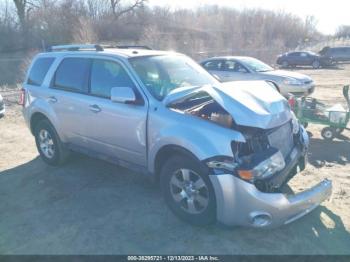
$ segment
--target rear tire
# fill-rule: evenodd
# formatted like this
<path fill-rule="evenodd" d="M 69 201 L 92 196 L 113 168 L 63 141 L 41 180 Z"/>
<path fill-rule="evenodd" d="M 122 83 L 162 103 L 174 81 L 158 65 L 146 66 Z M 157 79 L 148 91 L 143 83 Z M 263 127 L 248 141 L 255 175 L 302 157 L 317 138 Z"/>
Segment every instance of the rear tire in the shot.
<path fill-rule="evenodd" d="M 283 61 L 282 64 L 283 69 L 284 68 L 288 68 L 289 66 L 289 65 L 288 61 Z"/>
<path fill-rule="evenodd" d="M 208 171 L 198 160 L 179 155 L 170 158 L 167 160 L 161 169 L 160 178 L 160 182 L 162 193 L 166 203 L 172 212 L 181 219 L 193 225 L 206 225 L 214 223 L 216 219 L 216 199 L 213 187 L 208 176 Z"/>
<path fill-rule="evenodd" d="M 34 130 L 34 134 L 37 148 L 40 155 L 43 161 L 50 165 L 54 166 L 58 166 L 64 163 L 67 158 L 68 158 L 69 154 L 69 150 L 66 149 L 60 140 L 55 129 L 49 121 L 45 119 L 43 119 L 35 126 Z"/>
<path fill-rule="evenodd" d="M 318 60 L 314 60 L 316 61 L 313 61 L 312 66 L 314 69 L 319 69 L 320 67 L 320 62 Z"/>

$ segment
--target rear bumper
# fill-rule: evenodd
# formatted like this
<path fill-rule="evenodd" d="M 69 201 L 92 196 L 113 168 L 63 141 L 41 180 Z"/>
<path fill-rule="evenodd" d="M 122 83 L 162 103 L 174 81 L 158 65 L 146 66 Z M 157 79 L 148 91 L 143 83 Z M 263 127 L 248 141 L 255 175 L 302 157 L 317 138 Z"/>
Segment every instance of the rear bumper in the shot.
<path fill-rule="evenodd" d="M 235 225 L 253 227 L 259 227 L 270 228 L 288 224 L 307 214 L 331 196 L 332 188 L 332 184 L 330 180 L 325 180 L 310 189 L 294 195 L 290 195 L 279 193 L 264 193 L 258 190 L 254 185 L 237 178 L 228 173 L 223 175 L 210 176 L 216 194 L 217 202 L 217 218 L 220 223 L 231 226 Z"/>

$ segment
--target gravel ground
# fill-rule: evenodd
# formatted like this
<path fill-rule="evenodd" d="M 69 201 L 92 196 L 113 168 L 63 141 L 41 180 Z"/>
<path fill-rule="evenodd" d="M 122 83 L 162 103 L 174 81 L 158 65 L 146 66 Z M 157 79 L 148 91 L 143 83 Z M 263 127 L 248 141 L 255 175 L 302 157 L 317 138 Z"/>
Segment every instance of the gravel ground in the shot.
<path fill-rule="evenodd" d="M 200 254 L 204 253 L 217 254 L 350 254 L 350 163 L 350 132 L 345 131 L 344 136 L 331 142 L 324 141 L 320 136 L 321 127 L 310 125 L 308 129 L 311 136 L 310 163 L 305 171 L 290 182 L 291 188 L 295 191 L 303 190 L 315 184 L 324 178 L 333 179 L 334 191 L 331 199 L 308 215 L 289 225 L 274 230 L 261 230 L 245 228 L 226 228 L 216 225 L 205 227 L 194 227 L 180 221 L 170 213 L 163 201 L 157 187 L 140 174 L 100 161 L 77 155 L 63 167 L 55 168 L 45 165 L 38 156 L 33 138 L 25 125 L 18 106 L 10 102 L 13 98 L 7 89 L 6 94 L 8 108 L 6 116 L 0 120 L 0 254 L 168 254 L 177 254 L 181 253 Z M 350 84 L 350 66 L 341 66 L 337 69 L 297 70 L 313 77 L 318 85 L 314 96 L 327 100 L 332 104 L 342 99 L 341 88 L 343 84 Z"/>

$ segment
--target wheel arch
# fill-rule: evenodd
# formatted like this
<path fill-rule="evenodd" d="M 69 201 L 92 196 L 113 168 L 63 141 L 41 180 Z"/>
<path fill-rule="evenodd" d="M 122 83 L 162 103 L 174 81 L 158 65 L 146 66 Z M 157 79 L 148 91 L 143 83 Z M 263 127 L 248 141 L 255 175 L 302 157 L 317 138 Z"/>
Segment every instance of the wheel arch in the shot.
<path fill-rule="evenodd" d="M 279 86 L 274 80 L 264 80 L 267 82 L 273 84 L 271 85 L 275 85 L 274 86 L 280 94 L 281 92 Z"/>
<path fill-rule="evenodd" d="M 36 112 L 34 113 L 33 113 L 30 119 L 30 129 L 32 134 L 34 135 L 35 127 L 40 121 L 45 119 L 49 121 L 52 125 L 52 123 L 49 119 L 44 113 L 40 112 Z"/>
<path fill-rule="evenodd" d="M 160 177 L 160 172 L 163 164 L 170 158 L 176 155 L 182 155 L 191 158 L 200 162 L 200 160 L 196 157 L 194 153 L 193 153 L 187 149 L 181 146 L 172 144 L 168 144 L 170 145 L 165 145 L 159 149 L 155 157 L 154 164 L 154 179 L 158 184 Z"/>

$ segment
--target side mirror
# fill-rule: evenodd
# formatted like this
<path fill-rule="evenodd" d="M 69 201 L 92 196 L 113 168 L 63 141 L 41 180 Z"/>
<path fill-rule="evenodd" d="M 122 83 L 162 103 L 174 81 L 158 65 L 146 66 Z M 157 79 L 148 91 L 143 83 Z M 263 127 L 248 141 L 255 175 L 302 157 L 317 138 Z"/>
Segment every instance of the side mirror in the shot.
<path fill-rule="evenodd" d="M 136 102 L 136 96 L 132 88 L 130 87 L 113 87 L 111 90 L 111 100 L 112 102 L 121 103 L 129 103 L 131 104 Z"/>

